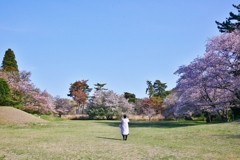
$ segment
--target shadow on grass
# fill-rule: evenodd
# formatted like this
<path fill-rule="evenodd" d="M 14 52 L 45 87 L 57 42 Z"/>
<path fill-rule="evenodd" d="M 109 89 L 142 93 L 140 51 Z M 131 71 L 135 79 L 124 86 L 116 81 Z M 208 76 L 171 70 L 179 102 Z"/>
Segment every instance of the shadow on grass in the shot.
<path fill-rule="evenodd" d="M 228 135 L 211 135 L 214 136 L 221 137 L 225 137 L 233 139 L 240 139 L 240 135 L 232 135 L 226 134 Z"/>
<path fill-rule="evenodd" d="M 240 135 L 229 135 L 228 138 L 239 139 L 240 139 Z"/>
<path fill-rule="evenodd" d="M 206 122 L 204 121 L 130 121 L 129 123 L 129 127 L 132 128 L 144 127 L 145 128 L 149 127 L 152 128 L 169 128 L 184 127 L 200 125 L 206 125 Z M 114 127 L 119 127 L 120 121 L 100 121 L 95 123 L 99 123 Z"/>
<path fill-rule="evenodd" d="M 121 139 L 114 138 L 104 137 L 95 137 L 98 138 L 104 139 L 115 140 L 123 140 Z"/>

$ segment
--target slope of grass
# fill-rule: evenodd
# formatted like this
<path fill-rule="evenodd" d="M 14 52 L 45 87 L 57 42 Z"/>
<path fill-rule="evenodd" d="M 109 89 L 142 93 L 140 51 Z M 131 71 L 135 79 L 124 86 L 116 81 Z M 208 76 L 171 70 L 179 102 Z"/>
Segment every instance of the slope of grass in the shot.
<path fill-rule="evenodd" d="M 3 159 L 15 159 L 19 160 L 34 159 L 49 159 L 53 160 L 64 159 L 74 160 L 81 159 L 108 159 L 112 160 L 129 159 L 163 159 L 167 160 L 190 159 L 194 160 L 199 159 L 215 159 L 219 160 L 232 159 L 239 159 L 240 155 L 239 149 L 240 141 L 240 127 L 238 122 L 217 124 L 209 124 L 193 122 L 176 122 L 172 121 L 166 122 L 130 122 L 130 133 L 128 141 L 122 141 L 122 137 L 118 126 L 119 122 L 115 121 L 79 120 L 77 121 L 64 120 L 66 121 L 54 121 L 44 125 L 12 126 L 0 125 L 0 156 Z"/>
<path fill-rule="evenodd" d="M 40 118 L 27 113 L 18 109 L 10 107 L 4 107 L 0 106 L 0 124 L 11 125 L 21 125 L 31 123 L 45 123 L 48 122 Z"/>

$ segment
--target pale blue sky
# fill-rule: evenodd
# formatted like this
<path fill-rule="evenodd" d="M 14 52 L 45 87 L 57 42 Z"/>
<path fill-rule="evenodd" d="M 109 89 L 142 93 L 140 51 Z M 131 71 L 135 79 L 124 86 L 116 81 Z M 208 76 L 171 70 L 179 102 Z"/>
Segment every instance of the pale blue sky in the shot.
<path fill-rule="evenodd" d="M 46 89 L 53 96 L 59 95 L 63 98 L 67 97 L 69 90 L 70 84 L 78 80 L 89 80 L 88 83 L 92 89 L 96 83 L 107 83 L 106 88 L 120 94 L 127 92 L 133 93 L 139 98 L 148 97 L 145 93 L 146 86 L 146 80 L 154 81 L 158 79 L 167 84 L 167 89 L 171 89 L 175 87 L 178 77 L 173 74 L 181 65 L 187 65 L 195 58 L 204 54 L 206 39 L 220 34 L 215 23 L 215 20 L 222 22 L 228 17 L 230 11 L 237 13 L 237 10 L 232 7 L 232 4 L 239 4 L 239 0 L 121 0 L 23 0 L 0 0 L 0 57 L 1 63 L 6 50 L 10 48 L 14 51 L 18 65 L 20 70 L 24 70 L 31 71 L 32 75 L 31 78 L 33 83 L 42 90 Z"/>

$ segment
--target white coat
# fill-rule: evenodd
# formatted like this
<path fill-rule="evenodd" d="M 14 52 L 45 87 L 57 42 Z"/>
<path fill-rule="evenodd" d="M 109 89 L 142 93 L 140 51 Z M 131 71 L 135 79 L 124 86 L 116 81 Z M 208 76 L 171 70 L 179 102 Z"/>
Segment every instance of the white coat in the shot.
<path fill-rule="evenodd" d="M 121 123 L 120 127 L 121 125 L 121 134 L 124 135 L 128 135 L 129 133 L 129 124 L 128 126 L 129 119 L 127 118 L 122 118 Z"/>

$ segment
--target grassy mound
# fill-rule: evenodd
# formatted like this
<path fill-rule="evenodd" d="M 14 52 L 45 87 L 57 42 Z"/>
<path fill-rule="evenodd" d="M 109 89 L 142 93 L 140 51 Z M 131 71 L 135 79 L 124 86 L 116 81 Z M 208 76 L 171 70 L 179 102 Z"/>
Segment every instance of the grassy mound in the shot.
<path fill-rule="evenodd" d="M 0 107 L 0 124 L 4 124 L 11 125 L 13 124 L 16 125 L 20 124 L 19 125 L 30 123 L 43 123 L 48 121 L 42 119 L 38 117 L 36 117 L 30 114 L 15 108 L 11 107 Z"/>

